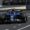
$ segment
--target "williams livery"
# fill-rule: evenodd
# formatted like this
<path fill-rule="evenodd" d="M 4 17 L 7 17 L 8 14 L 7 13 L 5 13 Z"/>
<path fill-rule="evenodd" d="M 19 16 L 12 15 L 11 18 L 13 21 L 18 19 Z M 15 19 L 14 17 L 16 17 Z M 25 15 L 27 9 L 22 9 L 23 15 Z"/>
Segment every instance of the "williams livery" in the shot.
<path fill-rule="evenodd" d="M 9 10 L 5 15 L 5 19 L 4 17 L 5 23 L 17 23 L 15 22 L 19 23 L 22 23 L 23 21 L 23 23 L 27 21 L 27 16 L 23 16 L 25 15 L 20 11 L 15 11 L 13 8 L 10 12 Z"/>

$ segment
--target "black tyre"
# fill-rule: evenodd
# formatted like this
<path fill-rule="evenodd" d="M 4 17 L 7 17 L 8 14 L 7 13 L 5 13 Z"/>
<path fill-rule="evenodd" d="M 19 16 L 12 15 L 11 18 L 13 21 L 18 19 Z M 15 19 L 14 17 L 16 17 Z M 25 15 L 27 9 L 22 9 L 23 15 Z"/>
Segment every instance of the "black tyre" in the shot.
<path fill-rule="evenodd" d="M 24 17 L 23 23 L 26 23 L 27 21 L 27 17 L 28 16 Z"/>
<path fill-rule="evenodd" d="M 24 17 L 20 16 L 16 16 L 17 22 L 17 23 L 21 23 L 22 22 L 22 18 Z"/>

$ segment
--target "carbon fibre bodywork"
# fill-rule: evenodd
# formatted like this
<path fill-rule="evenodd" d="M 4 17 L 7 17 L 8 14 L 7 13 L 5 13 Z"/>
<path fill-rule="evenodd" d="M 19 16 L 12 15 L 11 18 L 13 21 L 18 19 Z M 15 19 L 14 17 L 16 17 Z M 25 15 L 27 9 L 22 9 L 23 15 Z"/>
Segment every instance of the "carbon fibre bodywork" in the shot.
<path fill-rule="evenodd" d="M 18 11 L 10 11 L 12 12 L 9 11 L 5 16 L 4 20 L 5 20 L 6 23 L 10 23 L 13 22 L 11 23 L 18 22 L 18 23 L 21 22 L 26 22 L 27 21 L 27 17 L 25 16 L 24 15 L 24 14 Z"/>

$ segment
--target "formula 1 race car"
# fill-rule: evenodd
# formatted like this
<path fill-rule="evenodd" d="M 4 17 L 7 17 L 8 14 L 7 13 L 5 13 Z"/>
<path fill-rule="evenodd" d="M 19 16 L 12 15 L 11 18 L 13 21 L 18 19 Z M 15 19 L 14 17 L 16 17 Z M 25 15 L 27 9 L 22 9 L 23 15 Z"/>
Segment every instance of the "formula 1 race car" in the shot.
<path fill-rule="evenodd" d="M 5 19 L 4 23 L 23 23 L 27 21 L 27 16 L 24 16 L 23 12 L 22 14 L 21 11 L 17 11 L 11 10 L 13 11 L 8 11 L 5 16 L 4 21 Z"/>

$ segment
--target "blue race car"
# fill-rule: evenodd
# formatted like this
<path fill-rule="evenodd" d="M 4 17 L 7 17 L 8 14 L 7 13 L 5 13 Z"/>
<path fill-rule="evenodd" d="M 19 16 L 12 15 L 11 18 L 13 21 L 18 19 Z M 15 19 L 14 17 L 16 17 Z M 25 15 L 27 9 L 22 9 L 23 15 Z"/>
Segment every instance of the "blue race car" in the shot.
<path fill-rule="evenodd" d="M 26 22 L 27 20 L 27 16 L 24 16 L 23 12 L 22 14 L 21 11 L 14 11 L 12 8 L 12 11 L 8 11 L 7 14 L 6 14 L 4 19 L 6 23 L 15 23 L 13 22 L 17 23 L 15 22 L 21 23 L 19 22 L 23 23 L 21 22 Z"/>

